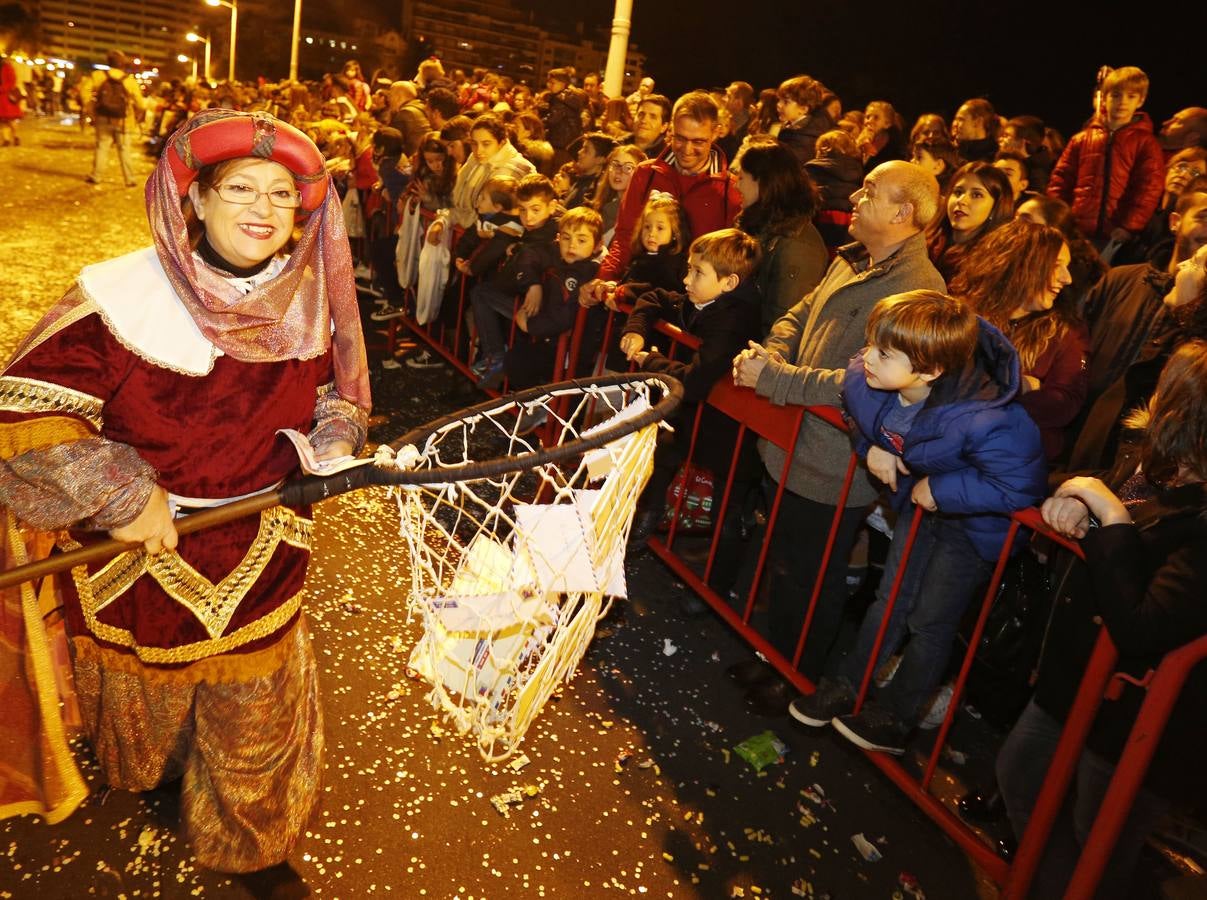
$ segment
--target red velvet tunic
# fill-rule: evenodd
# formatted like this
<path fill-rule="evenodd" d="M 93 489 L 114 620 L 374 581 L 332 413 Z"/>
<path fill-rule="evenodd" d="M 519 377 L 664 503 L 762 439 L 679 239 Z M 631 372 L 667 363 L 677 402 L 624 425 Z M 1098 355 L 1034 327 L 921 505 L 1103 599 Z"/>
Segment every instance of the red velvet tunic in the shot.
<path fill-rule="evenodd" d="M 100 437 L 130 445 L 158 472 L 158 483 L 171 493 L 185 497 L 219 499 L 246 494 L 274 484 L 297 471 L 297 453 L 277 429 L 311 430 L 318 389 L 332 380 L 330 353 L 313 359 L 249 364 L 224 355 L 217 357 L 209 374 L 198 377 L 169 370 L 137 356 L 115 338 L 98 314 L 90 314 L 42 342 L 6 371 L 6 377 L 53 383 L 93 397 L 103 403 Z M 245 571 L 259 574 L 252 582 L 226 590 L 225 613 L 201 616 L 146 573 L 89 618 L 88 598 L 69 590 L 68 621 L 73 634 L 91 633 L 103 646 L 135 652 L 144 664 L 169 665 L 191 662 L 220 653 L 252 651 L 268 645 L 296 619 L 297 598 L 305 577 L 309 550 L 280 540 L 249 567 L 245 559 L 263 524 L 254 516 L 181 538 L 176 553 L 207 581 L 217 585 L 243 563 Z M 34 419 L 52 412 L 0 412 L 0 423 Z M 213 635 L 202 622 L 221 623 L 229 612 L 230 620 Z M 96 541 L 105 534 L 74 533 L 81 542 Z M 93 575 L 108 564 L 90 566 Z M 123 554 L 127 561 L 142 554 Z"/>

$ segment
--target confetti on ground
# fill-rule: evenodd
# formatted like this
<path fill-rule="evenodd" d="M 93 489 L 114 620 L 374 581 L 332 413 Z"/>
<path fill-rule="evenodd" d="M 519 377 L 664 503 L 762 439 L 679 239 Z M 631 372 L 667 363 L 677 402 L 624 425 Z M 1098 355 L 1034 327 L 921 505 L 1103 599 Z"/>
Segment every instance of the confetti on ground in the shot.
<path fill-rule="evenodd" d="M 680 649 L 669 639 L 664 639 L 662 653 L 668 657 L 672 656 Z"/>
<path fill-rule="evenodd" d="M 873 862 L 879 861 L 882 857 L 881 852 L 870 842 L 866 839 L 862 833 L 856 833 L 851 839 L 857 850 L 866 861 Z"/>

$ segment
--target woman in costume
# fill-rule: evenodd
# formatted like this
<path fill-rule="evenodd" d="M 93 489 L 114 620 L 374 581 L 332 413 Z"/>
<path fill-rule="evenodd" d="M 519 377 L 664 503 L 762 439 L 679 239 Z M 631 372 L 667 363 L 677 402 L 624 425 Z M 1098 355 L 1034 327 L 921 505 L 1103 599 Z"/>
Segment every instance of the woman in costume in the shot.
<path fill-rule="evenodd" d="M 308 433 L 320 459 L 354 453 L 364 442 L 370 402 L 365 354 L 341 209 L 317 148 L 300 131 L 268 115 L 210 109 L 174 133 L 145 192 L 154 246 L 83 269 L 73 286 L 22 345 L 0 380 L 0 500 L 8 509 L 10 544 L 17 520 L 42 531 L 59 531 L 61 548 L 113 537 L 143 545 L 108 562 L 75 569 L 62 585 L 75 682 L 84 726 L 108 785 L 141 792 L 182 777 L 181 822 L 197 859 L 208 868 L 233 873 L 258 872 L 284 863 L 315 805 L 322 762 L 323 729 L 313 656 L 301 605 L 312 527 L 308 509 L 277 508 L 202 532 L 177 536 L 174 515 L 271 489 L 297 470 L 297 454 L 278 428 Z M 68 815 L 79 796 L 44 808 L 51 820 Z"/>

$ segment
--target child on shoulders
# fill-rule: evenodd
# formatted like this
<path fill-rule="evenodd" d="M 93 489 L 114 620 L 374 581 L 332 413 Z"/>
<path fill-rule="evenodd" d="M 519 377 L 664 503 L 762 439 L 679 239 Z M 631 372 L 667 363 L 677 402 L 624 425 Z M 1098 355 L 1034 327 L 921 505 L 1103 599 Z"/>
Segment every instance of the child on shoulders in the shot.
<path fill-rule="evenodd" d="M 909 732 L 917 725 L 943 675 L 960 620 L 976 589 L 988 579 L 1008 531 L 1010 512 L 1037 503 L 1046 493 L 1046 468 L 1039 432 L 1017 399 L 1020 378 L 1017 354 L 999 331 L 975 315 L 967 303 L 934 291 L 918 290 L 885 298 L 874 307 L 867 322 L 867 347 L 850 361 L 843 389 L 843 402 L 856 452 L 866 459 L 868 473 L 887 487 L 898 516 L 880 589 L 864 618 L 853 650 L 821 679 L 814 694 L 794 700 L 789 713 L 812 728 L 830 724 L 861 748 L 901 755 Z M 854 704 L 898 570 L 913 516 L 912 503 L 931 513 L 922 519 L 876 666 L 893 654 L 908 631 L 910 639 L 894 678 L 854 715 Z"/>

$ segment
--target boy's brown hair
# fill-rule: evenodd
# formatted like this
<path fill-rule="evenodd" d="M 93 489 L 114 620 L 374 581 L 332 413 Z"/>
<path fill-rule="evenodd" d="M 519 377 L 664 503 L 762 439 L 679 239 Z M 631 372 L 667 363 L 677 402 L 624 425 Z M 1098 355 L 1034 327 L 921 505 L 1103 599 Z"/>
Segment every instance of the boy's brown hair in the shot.
<path fill-rule="evenodd" d="M 865 332 L 868 343 L 876 348 L 897 350 L 907 356 L 916 373 L 958 373 L 973 356 L 978 340 L 978 320 L 970 305 L 963 301 L 932 290 L 914 290 L 885 298 L 878 302 L 870 313 Z"/>
<path fill-rule="evenodd" d="M 550 179 L 543 175 L 536 173 L 530 173 L 522 178 L 519 182 L 516 191 L 516 201 L 525 202 L 538 198 L 543 198 L 548 202 L 552 202 L 557 199 L 554 187 Z"/>
<path fill-rule="evenodd" d="M 596 246 L 598 247 L 603 231 L 603 221 L 601 215 L 591 207 L 576 207 L 564 213 L 559 222 L 558 233 L 569 232 L 579 228 L 587 228 L 593 233 Z"/>
<path fill-rule="evenodd" d="M 1149 87 L 1149 79 L 1146 73 L 1138 67 L 1132 66 L 1125 66 L 1112 70 L 1104 77 L 1101 88 L 1101 92 L 1104 96 L 1113 90 L 1122 88 L 1138 90 L 1146 100 Z"/>
<path fill-rule="evenodd" d="M 689 247 L 689 255 L 712 266 L 718 278 L 722 279 L 732 274 L 743 281 L 757 268 L 762 256 L 761 246 L 753 237 L 736 228 L 727 228 L 705 234 L 695 239 Z"/>
<path fill-rule="evenodd" d="M 838 156 L 858 157 L 859 153 L 854 138 L 846 132 L 837 128 L 822 133 L 817 139 L 815 147 L 816 158 L 832 158 Z"/>
<path fill-rule="evenodd" d="M 483 185 L 481 192 L 489 197 L 493 204 L 505 211 L 511 211 L 516 210 L 518 183 L 513 177 L 500 175 L 491 178 Z"/>

